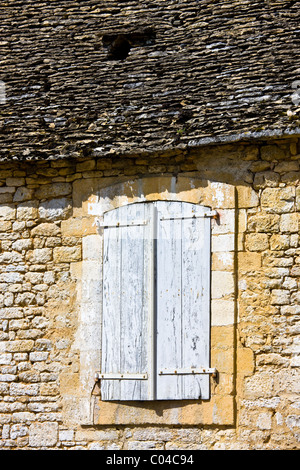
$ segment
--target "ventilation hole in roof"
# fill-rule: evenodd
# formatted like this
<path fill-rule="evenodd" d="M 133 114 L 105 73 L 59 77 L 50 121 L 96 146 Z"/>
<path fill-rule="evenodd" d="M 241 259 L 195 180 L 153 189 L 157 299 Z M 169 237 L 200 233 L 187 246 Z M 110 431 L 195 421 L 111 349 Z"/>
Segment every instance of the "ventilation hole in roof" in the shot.
<path fill-rule="evenodd" d="M 124 60 L 128 56 L 130 51 L 132 47 L 142 47 L 154 44 L 155 40 L 155 33 L 148 27 L 145 31 L 139 31 L 131 33 L 107 34 L 102 37 L 102 41 L 103 45 L 107 50 L 107 60 Z"/>
<path fill-rule="evenodd" d="M 111 44 L 108 49 L 107 59 L 110 60 L 124 60 L 128 55 L 131 48 L 131 46 L 127 39 L 123 36 L 121 35 L 116 37 L 116 38 Z"/>

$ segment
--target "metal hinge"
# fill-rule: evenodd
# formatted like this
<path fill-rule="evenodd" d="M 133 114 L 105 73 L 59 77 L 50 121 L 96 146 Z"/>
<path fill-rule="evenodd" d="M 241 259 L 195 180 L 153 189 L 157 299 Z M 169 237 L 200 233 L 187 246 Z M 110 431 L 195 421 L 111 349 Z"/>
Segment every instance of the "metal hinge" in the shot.
<path fill-rule="evenodd" d="M 214 218 L 218 218 L 219 215 L 217 211 L 215 210 L 210 210 L 212 211 L 208 211 L 200 215 L 187 216 L 169 217 L 163 217 L 159 219 L 162 220 L 183 220 L 188 219 L 207 218 L 209 217 Z"/>
<path fill-rule="evenodd" d="M 104 229 L 109 228 L 116 228 L 123 227 L 138 226 L 147 225 L 149 221 L 145 220 L 139 220 L 126 223 L 116 222 L 118 223 L 112 224 L 108 224 L 108 225 L 101 221 L 97 220 L 97 224 L 98 228 Z"/>
<path fill-rule="evenodd" d="M 130 373 L 104 373 L 96 372 L 95 376 L 95 380 L 147 380 L 148 378 L 148 374 L 146 373 L 138 374 Z"/>
<path fill-rule="evenodd" d="M 206 211 L 208 212 L 204 213 L 204 217 L 210 217 L 215 218 L 215 219 L 219 217 L 219 215 L 217 211 L 216 210 L 212 210 L 210 211 Z"/>
<path fill-rule="evenodd" d="M 188 368 L 172 370 L 170 369 L 161 370 L 158 375 L 185 375 L 206 374 L 211 374 L 213 377 L 217 375 L 217 369 L 215 368 L 208 368 L 203 367 L 199 368 L 192 368 L 188 369 Z"/>
<path fill-rule="evenodd" d="M 130 373 L 107 373 L 95 372 L 95 380 L 148 380 L 148 373 L 136 373 L 138 374 Z M 160 370 L 158 375 L 189 375 L 206 374 L 211 374 L 214 378 L 217 374 L 217 368 L 206 368 L 202 368 L 180 369 L 173 370 L 169 369 Z"/>

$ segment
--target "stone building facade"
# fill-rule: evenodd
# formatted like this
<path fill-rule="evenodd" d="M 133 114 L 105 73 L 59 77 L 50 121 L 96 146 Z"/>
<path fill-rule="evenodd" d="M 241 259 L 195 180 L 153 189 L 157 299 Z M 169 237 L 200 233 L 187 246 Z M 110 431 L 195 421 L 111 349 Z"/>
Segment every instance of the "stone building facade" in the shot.
<path fill-rule="evenodd" d="M 140 7 L 137 2 L 86 2 L 68 1 L 52 6 L 43 2 L 15 2 L 23 32 L 18 39 L 3 39 L 6 98 L 1 105 L 0 230 L 0 449 L 216 450 L 299 449 L 300 423 L 299 395 L 300 261 L 299 228 L 300 214 L 300 149 L 297 95 L 292 102 L 288 85 L 297 79 L 295 68 L 280 67 L 288 53 L 293 56 L 296 10 L 287 2 L 269 2 L 262 18 L 257 15 L 262 2 L 221 2 L 218 9 L 209 1 L 200 8 L 198 2 L 171 2 L 166 10 L 158 0 Z M 212 220 L 211 245 L 211 315 L 210 346 L 211 366 L 217 369 L 217 377 L 210 376 L 211 395 L 209 400 L 121 402 L 103 401 L 95 374 L 99 370 L 101 351 L 102 255 L 103 235 L 99 225 L 106 211 L 130 204 L 160 200 L 194 203 L 216 210 L 219 218 Z M 226 93 L 197 106 L 193 100 L 200 92 L 191 72 L 204 77 L 203 62 L 210 68 L 211 82 L 202 81 L 206 92 L 215 88 L 220 73 L 227 84 Z M 228 58 L 241 60 L 241 49 L 252 38 L 249 57 L 257 67 L 231 79 Z M 256 61 L 262 45 L 254 34 L 259 30 L 264 38 L 273 38 L 276 61 L 263 49 L 261 63 Z M 71 80 L 75 65 L 70 63 L 70 51 L 83 68 L 75 81 Z M 1 28 L 18 28 L 7 8 Z M 270 72 L 251 87 L 250 82 L 264 69 Z M 18 58 L 29 59 L 17 65 L 9 50 L 15 50 Z M 291 33 L 286 39 L 282 26 L 288 21 Z M 178 82 L 169 79 L 178 64 Z M 225 25 L 219 36 L 215 28 L 221 22 Z M 30 57 L 32 42 L 39 46 Z M 97 82 L 98 70 L 105 85 Z M 256 99 L 243 101 L 247 93 Z M 215 69 L 214 53 L 220 62 Z M 228 15 L 230 5 L 236 14 Z"/>
<path fill-rule="evenodd" d="M 1 169 L 1 422 L 3 448 L 131 449 L 207 449 L 298 448 L 299 424 L 299 210 L 300 199 L 298 139 L 251 145 L 228 145 L 156 155 L 150 163 L 139 156 L 121 161 L 117 158 L 98 158 L 79 161 L 60 160 L 48 162 L 2 164 Z M 101 248 L 96 221 L 106 209 L 142 200 L 179 200 L 206 204 L 218 211 L 222 222 L 212 233 L 212 293 L 211 362 L 218 371 L 218 381 L 212 379 L 212 397 L 208 402 L 161 402 L 140 404 L 101 402 L 94 374 L 98 368 L 99 312 L 94 315 L 97 297 L 101 296 Z"/>

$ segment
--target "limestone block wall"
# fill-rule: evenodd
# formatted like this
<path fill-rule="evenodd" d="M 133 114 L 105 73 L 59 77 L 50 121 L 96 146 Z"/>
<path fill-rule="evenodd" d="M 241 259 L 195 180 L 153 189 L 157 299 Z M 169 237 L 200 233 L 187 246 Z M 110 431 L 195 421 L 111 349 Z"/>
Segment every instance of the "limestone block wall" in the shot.
<path fill-rule="evenodd" d="M 0 164 L 0 445 L 3 449 L 299 449 L 300 423 L 299 400 L 299 299 L 300 254 L 299 250 L 300 170 L 300 148 L 298 139 L 195 148 L 148 155 L 110 156 L 81 160 L 15 161 Z M 219 212 L 219 223 L 213 222 L 212 235 L 211 365 L 219 370 L 218 380 L 211 379 L 211 400 L 204 402 L 116 404 L 102 402 L 94 375 L 101 351 L 101 233 L 96 225 L 104 211 L 125 204 L 155 199 L 178 200 L 208 205 Z"/>

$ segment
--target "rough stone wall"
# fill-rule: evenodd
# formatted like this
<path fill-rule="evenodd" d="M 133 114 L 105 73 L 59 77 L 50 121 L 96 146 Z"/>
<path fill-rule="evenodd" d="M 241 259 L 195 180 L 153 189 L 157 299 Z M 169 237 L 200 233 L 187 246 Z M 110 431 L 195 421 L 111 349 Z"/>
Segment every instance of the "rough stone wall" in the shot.
<path fill-rule="evenodd" d="M 250 145 L 245 144 L 220 146 L 158 154 L 146 159 L 139 155 L 121 159 L 110 157 L 78 161 L 58 160 L 39 162 L 2 162 L 0 169 L 0 423 L 1 448 L 6 449 L 293 449 L 299 449 L 300 423 L 299 396 L 299 285 L 300 263 L 299 249 L 300 171 L 300 150 L 298 140 L 294 139 Z M 92 221 L 80 216 L 82 195 L 78 193 L 81 183 L 89 186 L 93 197 L 93 181 L 108 186 L 122 178 L 158 176 L 197 175 L 203 182 L 203 192 L 208 184 L 224 183 L 232 185 L 236 194 L 237 230 L 238 235 L 235 250 L 235 274 L 237 309 L 233 337 L 225 337 L 226 329 L 214 329 L 214 334 L 225 346 L 218 358 L 218 366 L 223 370 L 231 364 L 233 383 L 224 384 L 222 372 L 213 392 L 218 393 L 218 388 L 234 402 L 232 422 L 228 424 L 133 424 L 81 424 L 79 414 L 82 345 L 78 336 L 81 327 L 78 301 L 83 238 L 97 230 Z M 220 260 L 213 258 L 220 270 Z"/>

